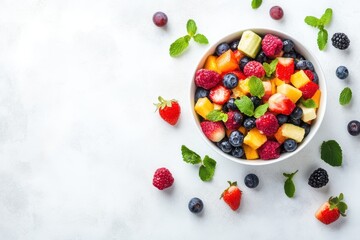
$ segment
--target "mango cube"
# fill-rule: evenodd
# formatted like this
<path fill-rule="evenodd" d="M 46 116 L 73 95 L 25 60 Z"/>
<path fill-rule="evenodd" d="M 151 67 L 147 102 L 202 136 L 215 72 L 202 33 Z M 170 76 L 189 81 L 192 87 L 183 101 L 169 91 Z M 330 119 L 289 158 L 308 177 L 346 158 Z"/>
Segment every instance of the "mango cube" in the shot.
<path fill-rule="evenodd" d="M 277 87 L 277 92 L 280 93 L 284 94 L 286 96 L 294 103 L 295 103 L 300 99 L 302 95 L 302 91 L 288 84 L 283 84 Z"/>
<path fill-rule="evenodd" d="M 300 142 L 303 140 L 305 133 L 305 132 L 304 128 L 302 128 L 293 124 L 288 123 L 284 123 L 281 127 L 281 130 L 279 134 L 286 139 L 290 138 L 295 140 L 295 141 L 299 143 Z"/>
<path fill-rule="evenodd" d="M 282 144 L 284 141 L 285 143 L 286 137 L 282 135 L 282 126 L 280 126 L 277 131 L 274 135 L 274 136 L 279 143 Z"/>
<path fill-rule="evenodd" d="M 267 141 L 267 137 L 265 135 L 261 134 L 259 130 L 255 128 L 252 128 L 245 137 L 244 139 L 244 143 L 254 149 L 256 149 L 260 147 L 262 145 Z"/>
<path fill-rule="evenodd" d="M 245 156 L 247 160 L 251 160 L 258 159 L 259 157 L 258 153 L 257 153 L 256 149 L 254 149 L 251 147 L 245 144 L 243 144 L 243 151 L 244 149 Z"/>
<path fill-rule="evenodd" d="M 320 89 L 318 89 L 312 97 L 311 99 L 313 99 L 313 100 L 317 106 L 316 108 L 318 108 L 320 103 L 321 93 Z"/>
<path fill-rule="evenodd" d="M 206 118 L 206 117 L 213 109 L 214 111 L 214 106 L 212 102 L 206 97 L 202 98 L 199 98 L 195 105 L 194 110 L 195 108 L 196 113 L 203 117 L 205 120 Z"/>
<path fill-rule="evenodd" d="M 209 56 L 208 56 L 207 60 L 206 60 L 204 68 L 210 70 L 217 72 L 220 74 L 221 72 L 218 70 L 216 62 L 217 57 L 212 55 L 211 55 Z"/>
<path fill-rule="evenodd" d="M 309 82 L 310 82 L 310 80 L 303 70 L 301 70 L 291 75 L 290 81 L 296 88 L 300 88 Z"/>

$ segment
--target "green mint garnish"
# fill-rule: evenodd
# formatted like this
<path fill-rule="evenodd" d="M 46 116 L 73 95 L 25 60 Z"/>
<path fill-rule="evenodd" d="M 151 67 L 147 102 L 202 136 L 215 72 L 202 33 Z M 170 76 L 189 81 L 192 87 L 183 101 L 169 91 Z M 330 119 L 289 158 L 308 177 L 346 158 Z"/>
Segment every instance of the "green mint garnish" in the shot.
<path fill-rule="evenodd" d="M 287 177 L 287 178 L 284 184 L 284 190 L 286 195 L 290 198 L 292 198 L 294 196 L 295 192 L 295 185 L 292 179 L 294 176 L 298 171 L 298 170 L 293 173 L 287 174 L 289 173 L 283 173 L 283 176 Z"/>
<path fill-rule="evenodd" d="M 184 145 L 183 146 L 182 144 L 181 149 L 183 160 L 184 162 L 192 164 L 201 164 L 199 168 L 199 176 L 202 181 L 210 181 L 213 177 L 215 171 L 216 165 L 216 161 L 208 156 L 206 155 L 202 161 L 201 157 L 196 153 L 188 148 Z"/>
<path fill-rule="evenodd" d="M 277 58 L 273 60 L 270 64 L 266 62 L 263 63 L 263 66 L 266 73 L 266 76 L 270 78 L 272 76 L 276 69 L 276 67 L 278 63 L 278 59 Z"/>
<path fill-rule="evenodd" d="M 311 26 L 319 29 L 317 40 L 318 47 L 320 50 L 324 50 L 326 46 L 328 39 L 328 33 L 324 26 L 326 26 L 331 22 L 332 16 L 332 10 L 331 8 L 327 8 L 324 13 L 321 17 L 320 19 L 316 17 L 312 16 L 308 16 L 304 18 L 305 23 Z"/>
<path fill-rule="evenodd" d="M 352 92 L 350 88 L 349 87 L 345 87 L 341 92 L 339 98 L 339 102 L 341 105 L 345 105 L 349 104 L 352 98 Z"/>
<path fill-rule="evenodd" d="M 260 7 L 262 3 L 262 0 L 252 0 L 251 5 L 253 9 L 256 9 Z"/>
<path fill-rule="evenodd" d="M 264 104 L 259 106 L 255 109 L 254 116 L 256 118 L 258 118 L 265 114 L 269 106 L 269 104 L 267 103 Z"/>
<path fill-rule="evenodd" d="M 254 114 L 254 105 L 250 98 L 246 96 L 242 96 L 240 99 L 236 99 L 234 102 L 238 109 L 243 113 L 248 116 L 253 116 Z"/>
<path fill-rule="evenodd" d="M 226 122 L 228 120 L 228 116 L 225 112 L 224 114 L 221 110 L 214 110 L 210 112 L 206 117 L 206 119 L 207 119 L 213 122 L 221 121 Z"/>
<path fill-rule="evenodd" d="M 328 141 L 324 141 L 321 146 L 321 159 L 325 161 L 327 163 L 332 166 L 341 166 L 342 164 L 342 150 L 339 144 L 334 140 L 330 140 Z"/>
<path fill-rule="evenodd" d="M 251 95 L 254 96 L 261 98 L 264 96 L 265 92 L 265 90 L 261 79 L 258 78 L 253 76 L 253 77 L 250 78 L 248 83 L 249 89 Z"/>
<path fill-rule="evenodd" d="M 304 107 L 309 108 L 316 108 L 318 107 L 314 100 L 310 98 L 311 99 L 303 100 L 305 99 L 301 99 L 301 103 Z"/>
<path fill-rule="evenodd" d="M 170 45 L 170 47 L 169 52 L 171 57 L 175 57 L 180 55 L 186 50 L 189 45 L 191 38 L 193 38 L 195 42 L 202 44 L 208 44 L 208 40 L 204 35 L 200 34 L 196 34 L 197 30 L 197 26 L 194 20 L 190 19 L 189 19 L 186 26 L 188 34 L 184 36 L 179 38 L 174 42 Z"/>

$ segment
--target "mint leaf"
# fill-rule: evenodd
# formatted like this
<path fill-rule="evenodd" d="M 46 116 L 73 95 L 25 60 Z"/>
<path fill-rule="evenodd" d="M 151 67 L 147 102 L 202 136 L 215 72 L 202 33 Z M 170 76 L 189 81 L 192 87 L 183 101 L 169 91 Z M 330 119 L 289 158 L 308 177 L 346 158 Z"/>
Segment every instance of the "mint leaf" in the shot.
<path fill-rule="evenodd" d="M 228 116 L 225 112 L 224 114 L 221 110 L 214 110 L 210 112 L 206 117 L 206 119 L 207 119 L 213 122 L 221 121 L 226 122 L 228 120 Z"/>
<path fill-rule="evenodd" d="M 252 96 L 256 96 L 260 98 L 262 98 L 264 96 L 265 92 L 265 90 L 262 82 L 261 79 L 258 78 L 253 76 L 253 77 L 250 78 L 248 84 L 250 93 Z"/>
<path fill-rule="evenodd" d="M 174 42 L 170 45 L 170 49 L 169 50 L 170 56 L 174 57 L 178 56 L 183 53 L 188 46 L 189 44 L 190 37 L 188 36 L 184 36 L 179 38 Z"/>
<path fill-rule="evenodd" d="M 326 29 L 322 28 L 321 28 L 318 33 L 317 43 L 318 45 L 319 50 L 323 50 L 325 47 L 327 43 L 328 37 L 328 33 Z"/>
<path fill-rule="evenodd" d="M 330 140 L 328 141 L 324 141 L 321 146 L 321 159 L 325 161 L 327 163 L 332 166 L 341 166 L 342 164 L 342 150 L 339 144 L 334 140 Z"/>
<path fill-rule="evenodd" d="M 263 63 L 263 66 L 266 73 L 266 76 L 270 78 L 274 72 L 275 72 L 278 61 L 278 59 L 274 59 L 270 64 L 266 62 Z"/>
<path fill-rule="evenodd" d="M 309 108 L 316 108 L 318 107 L 314 100 L 310 98 L 311 99 L 303 100 L 305 99 L 301 99 L 301 103 L 304 107 Z"/>
<path fill-rule="evenodd" d="M 293 173 L 287 174 L 289 173 L 283 173 L 284 176 L 287 177 L 287 178 L 284 184 L 284 190 L 286 195 L 290 198 L 292 198 L 294 196 L 296 188 L 295 189 L 295 185 L 292 179 L 294 176 L 298 171 L 298 170 Z"/>
<path fill-rule="evenodd" d="M 262 3 L 262 0 L 252 0 L 251 5 L 253 9 L 256 9 L 260 7 Z"/>
<path fill-rule="evenodd" d="M 206 155 L 203 160 L 203 164 L 200 166 L 199 171 L 199 175 L 201 180 L 204 181 L 210 181 L 213 177 L 215 171 L 216 165 L 216 161 Z"/>
<path fill-rule="evenodd" d="M 339 102 L 341 105 L 345 105 L 349 104 L 352 98 L 352 92 L 350 88 L 349 87 L 345 87 L 341 92 L 339 98 Z"/>
<path fill-rule="evenodd" d="M 195 21 L 193 19 L 189 19 L 187 23 L 187 27 L 186 25 L 187 31 L 188 33 L 191 37 L 195 35 L 197 31 L 197 27 Z"/>
<path fill-rule="evenodd" d="M 320 20 L 320 24 L 323 26 L 325 26 L 329 24 L 332 18 L 332 14 L 333 12 L 331 8 L 327 8 L 325 11 L 325 13 L 321 16 Z"/>
<path fill-rule="evenodd" d="M 248 116 L 253 116 L 254 114 L 254 107 L 253 103 L 250 98 L 246 96 L 242 96 L 240 99 L 236 99 L 234 102 L 238 109 L 243 113 Z"/>
<path fill-rule="evenodd" d="M 202 44 L 207 44 L 209 43 L 207 38 L 202 34 L 197 34 L 193 36 L 195 42 Z"/>
<path fill-rule="evenodd" d="M 258 118 L 265 114 L 269 106 L 269 105 L 270 104 L 266 103 L 264 104 L 263 104 L 259 106 L 255 109 L 254 116 L 256 118 Z"/>
<path fill-rule="evenodd" d="M 304 22 L 313 27 L 318 27 L 320 23 L 320 19 L 317 18 L 313 16 L 307 16 L 306 18 L 305 16 Z"/>
<path fill-rule="evenodd" d="M 197 164 L 201 163 L 201 159 L 199 155 L 185 146 L 186 145 L 182 145 L 181 148 L 181 149 L 183 160 L 184 161 L 187 163 L 193 164 Z"/>

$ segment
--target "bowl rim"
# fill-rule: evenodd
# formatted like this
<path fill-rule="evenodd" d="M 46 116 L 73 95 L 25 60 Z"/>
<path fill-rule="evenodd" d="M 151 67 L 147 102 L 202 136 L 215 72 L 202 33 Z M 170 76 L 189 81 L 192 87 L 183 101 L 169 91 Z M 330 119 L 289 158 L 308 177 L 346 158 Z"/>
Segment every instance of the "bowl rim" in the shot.
<path fill-rule="evenodd" d="M 209 146 L 213 150 L 223 157 L 234 162 L 252 166 L 262 166 L 281 162 L 292 157 L 304 149 L 306 145 L 310 142 L 318 131 L 325 115 L 327 100 L 327 89 L 325 76 L 321 67 L 320 63 L 314 54 L 311 54 L 307 48 L 290 34 L 281 30 L 270 28 L 247 28 L 233 32 L 221 38 L 206 49 L 192 74 L 192 78 L 190 84 L 190 107 L 196 128 L 202 138 Z M 314 67 L 319 79 L 319 85 L 321 90 L 320 105 L 317 111 L 317 117 L 314 124 L 312 124 L 310 133 L 308 134 L 294 152 L 282 153 L 280 157 L 276 159 L 268 160 L 259 159 L 251 160 L 236 158 L 228 154 L 223 152 L 210 141 L 201 130 L 199 118 L 194 109 L 195 104 L 194 99 L 195 91 L 196 87 L 194 81 L 195 72 L 203 66 L 207 57 L 213 53 L 217 45 L 223 42 L 228 42 L 240 37 L 242 33 L 249 30 L 255 32 L 256 34 L 263 35 L 269 33 L 278 36 L 282 39 L 289 39 L 293 41 L 298 52 L 313 63 Z"/>

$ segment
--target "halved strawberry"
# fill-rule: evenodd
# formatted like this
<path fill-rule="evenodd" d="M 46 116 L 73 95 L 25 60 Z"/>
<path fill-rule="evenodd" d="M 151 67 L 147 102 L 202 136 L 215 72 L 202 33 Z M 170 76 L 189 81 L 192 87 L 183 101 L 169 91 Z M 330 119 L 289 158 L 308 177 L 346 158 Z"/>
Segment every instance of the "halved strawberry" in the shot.
<path fill-rule="evenodd" d="M 342 193 L 337 197 L 332 197 L 319 208 L 316 213 L 315 216 L 318 220 L 325 224 L 329 224 L 337 220 L 340 216 L 340 215 L 345 216 L 346 216 L 347 205 L 343 202 L 343 195 Z"/>
<path fill-rule="evenodd" d="M 202 130 L 206 137 L 213 142 L 218 142 L 222 140 L 225 136 L 225 130 L 224 126 L 222 122 L 214 122 L 208 121 L 204 121 L 200 123 L 201 127 Z"/>
<path fill-rule="evenodd" d="M 265 101 L 267 101 L 272 94 L 272 86 L 270 81 L 262 81 L 264 87 L 265 93 L 263 97 L 261 98 Z"/>
<path fill-rule="evenodd" d="M 230 98 L 231 94 L 231 90 L 224 87 L 225 86 L 219 85 L 210 90 L 209 97 L 212 102 L 217 104 L 222 105 L 227 102 Z"/>
<path fill-rule="evenodd" d="M 287 58 L 279 57 L 278 59 L 278 63 L 276 67 L 276 77 L 288 83 L 290 82 L 290 78 L 291 76 L 294 72 L 294 59 L 292 58 Z"/>
<path fill-rule="evenodd" d="M 284 95 L 280 93 L 276 93 L 270 97 L 268 101 L 270 111 L 277 113 L 286 115 L 290 115 L 296 106 L 291 100 Z"/>
<path fill-rule="evenodd" d="M 302 96 L 304 99 L 308 99 L 312 97 L 319 88 L 318 84 L 315 83 L 311 81 L 307 83 L 303 86 L 298 89 L 303 92 Z"/>

